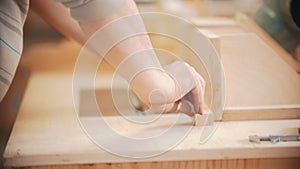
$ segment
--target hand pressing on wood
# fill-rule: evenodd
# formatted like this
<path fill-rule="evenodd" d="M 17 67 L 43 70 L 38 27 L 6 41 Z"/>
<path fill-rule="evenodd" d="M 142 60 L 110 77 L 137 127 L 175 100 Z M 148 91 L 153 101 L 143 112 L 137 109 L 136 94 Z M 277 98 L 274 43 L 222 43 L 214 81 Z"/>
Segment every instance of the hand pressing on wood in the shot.
<path fill-rule="evenodd" d="M 181 61 L 177 61 L 165 66 L 163 70 L 152 69 L 142 72 L 135 77 L 131 82 L 131 86 L 133 90 L 137 95 L 141 101 L 147 105 L 150 111 L 159 112 L 181 112 L 191 116 L 195 114 L 202 114 L 204 110 L 204 100 L 205 82 L 201 75 L 197 73 L 193 67 L 186 63 Z"/>
<path fill-rule="evenodd" d="M 195 114 L 203 114 L 204 112 L 204 102 L 205 84 L 206 84 L 204 79 L 203 78 L 193 67 L 188 64 L 184 62 L 178 61 L 175 62 L 166 66 L 165 69 L 173 78 L 177 87 L 177 92 L 180 99 L 176 102 L 178 103 L 177 108 L 180 112 L 184 113 L 191 116 Z"/>

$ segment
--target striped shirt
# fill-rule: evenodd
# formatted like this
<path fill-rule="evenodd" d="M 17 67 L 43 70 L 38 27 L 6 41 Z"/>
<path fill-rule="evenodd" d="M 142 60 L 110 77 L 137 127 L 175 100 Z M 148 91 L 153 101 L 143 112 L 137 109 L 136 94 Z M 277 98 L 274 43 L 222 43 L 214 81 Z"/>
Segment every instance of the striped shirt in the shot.
<path fill-rule="evenodd" d="M 0 102 L 1 102 L 7 91 L 13 78 L 17 68 L 21 55 L 23 47 L 23 26 L 28 12 L 29 6 L 29 0 L 0 0 Z"/>

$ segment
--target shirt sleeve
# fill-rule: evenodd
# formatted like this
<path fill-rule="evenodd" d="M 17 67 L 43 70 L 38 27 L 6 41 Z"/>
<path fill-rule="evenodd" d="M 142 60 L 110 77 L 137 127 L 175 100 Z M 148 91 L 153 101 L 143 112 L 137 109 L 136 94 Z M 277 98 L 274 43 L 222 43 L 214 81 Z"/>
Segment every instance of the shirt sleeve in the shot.
<path fill-rule="evenodd" d="M 0 102 L 2 101 L 8 90 L 12 82 L 17 68 L 20 60 L 23 47 L 23 27 L 29 8 L 29 0 L 0 0 Z"/>
<path fill-rule="evenodd" d="M 53 1 L 60 2 L 65 6 L 65 7 L 70 8 L 70 12 L 72 17 L 77 20 L 80 21 L 94 21 L 102 19 L 108 16 L 116 11 L 123 5 L 125 0 L 55 0 Z"/>

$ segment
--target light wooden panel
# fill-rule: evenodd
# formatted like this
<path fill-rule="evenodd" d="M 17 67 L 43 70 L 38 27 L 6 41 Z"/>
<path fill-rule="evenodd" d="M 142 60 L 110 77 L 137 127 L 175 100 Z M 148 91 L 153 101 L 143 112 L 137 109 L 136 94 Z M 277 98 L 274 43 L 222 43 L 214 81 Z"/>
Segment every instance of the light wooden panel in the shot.
<path fill-rule="evenodd" d="M 221 58 L 224 68 L 226 87 L 226 103 L 225 107 L 247 107 L 281 105 L 300 105 L 300 76 L 269 47 L 259 38 L 253 34 L 240 34 L 242 35 L 226 36 L 221 36 Z"/>
<path fill-rule="evenodd" d="M 248 16 L 242 13 L 237 13 L 234 18 L 230 17 L 204 17 L 192 18 L 190 19 L 192 23 L 193 23 L 198 27 L 202 29 L 206 29 L 219 36 L 223 36 L 230 35 L 245 33 L 254 33 L 258 36 L 271 48 L 278 54 L 278 56 L 282 58 L 288 65 L 292 67 L 295 71 L 300 72 L 300 63 L 298 62 L 286 51 L 267 33 L 260 27 Z"/>
<path fill-rule="evenodd" d="M 299 104 L 297 105 L 283 105 L 263 106 L 242 107 L 226 107 L 223 114 L 222 121 L 235 120 L 262 120 L 283 119 L 300 119 L 300 106 Z"/>
<path fill-rule="evenodd" d="M 71 40 L 65 39 L 56 43 L 51 43 L 47 42 L 29 46 L 28 48 L 25 48 L 20 65 L 27 68 L 32 72 L 40 72 L 63 71 L 68 71 L 73 72 L 77 59 L 80 54 L 81 50 L 81 45 Z M 106 72 L 111 72 L 114 70 L 108 63 L 104 61 L 101 65 L 102 69 L 100 70 Z M 87 60 L 87 62 L 92 62 L 95 60 Z"/>
<path fill-rule="evenodd" d="M 5 152 L 4 155 L 6 166 L 23 166 L 65 164 L 90 163 L 125 162 L 137 162 L 136 159 L 123 158 L 107 153 L 92 143 L 82 130 L 77 119 L 77 115 L 74 111 L 72 99 L 72 76 L 68 73 L 36 73 L 31 76 L 24 99 Z M 223 159 L 227 159 L 268 158 L 283 158 L 300 157 L 300 142 L 281 142 L 277 144 L 265 143 L 261 144 L 249 143 L 248 136 L 252 134 L 264 135 L 273 134 L 286 134 L 298 132 L 300 120 L 275 120 L 273 121 L 250 121 L 220 122 L 214 134 L 209 141 L 204 144 L 200 144 L 200 136 L 205 127 L 194 127 L 181 143 L 169 152 L 159 156 L 138 160 L 138 162 L 155 161 L 198 160 Z M 111 125 L 125 134 L 145 136 L 153 131 L 151 126 L 133 127 L 120 116 L 114 117 L 104 117 Z M 158 133 L 162 131 L 175 119 L 174 115 L 163 115 L 156 125 Z M 180 130 L 191 126 L 192 120 L 187 116 L 176 126 Z M 95 120 L 98 118 L 90 118 L 89 120 Z"/>

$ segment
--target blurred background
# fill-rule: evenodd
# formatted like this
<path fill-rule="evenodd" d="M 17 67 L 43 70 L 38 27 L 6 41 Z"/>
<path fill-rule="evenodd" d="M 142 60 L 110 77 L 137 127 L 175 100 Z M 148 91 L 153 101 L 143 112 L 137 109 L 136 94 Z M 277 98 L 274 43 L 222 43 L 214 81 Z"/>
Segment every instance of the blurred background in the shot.
<path fill-rule="evenodd" d="M 300 5 L 298 1 L 288 0 L 277 1 L 271 0 L 135 0 L 139 8 L 140 12 L 165 12 L 186 18 L 197 17 L 227 17 L 232 18 L 238 13 L 242 13 L 252 17 L 255 22 L 260 26 L 286 50 L 290 53 L 299 61 L 300 57 L 299 51 L 300 51 L 299 41 L 300 37 L 299 19 L 300 15 L 298 9 Z M 24 45 L 25 53 L 29 46 L 39 43 L 52 42 L 57 42 L 65 39 L 62 35 L 41 19 L 38 15 L 31 11 L 30 10 L 24 29 Z"/>
<path fill-rule="evenodd" d="M 186 18 L 215 17 L 236 18 L 238 13 L 242 13 L 251 18 L 265 31 L 287 52 L 295 59 L 300 61 L 300 52 L 299 39 L 300 41 L 299 16 L 299 1 L 285 0 L 278 1 L 276 0 L 136 0 L 140 12 L 165 12 Z M 6 97 L 0 105 L 0 151 L 1 157 L 3 152 L 18 111 L 20 107 L 23 95 L 31 71 L 40 71 L 53 70 L 57 71 L 66 70 L 72 70 L 78 53 L 80 49 L 79 45 L 67 39 L 46 23 L 36 14 L 31 10 L 28 15 L 26 23 L 24 27 L 24 49 L 21 61 L 13 83 Z M 59 54 L 64 50 L 64 56 Z M 110 70 L 109 65 L 107 65 L 107 70 Z"/>

